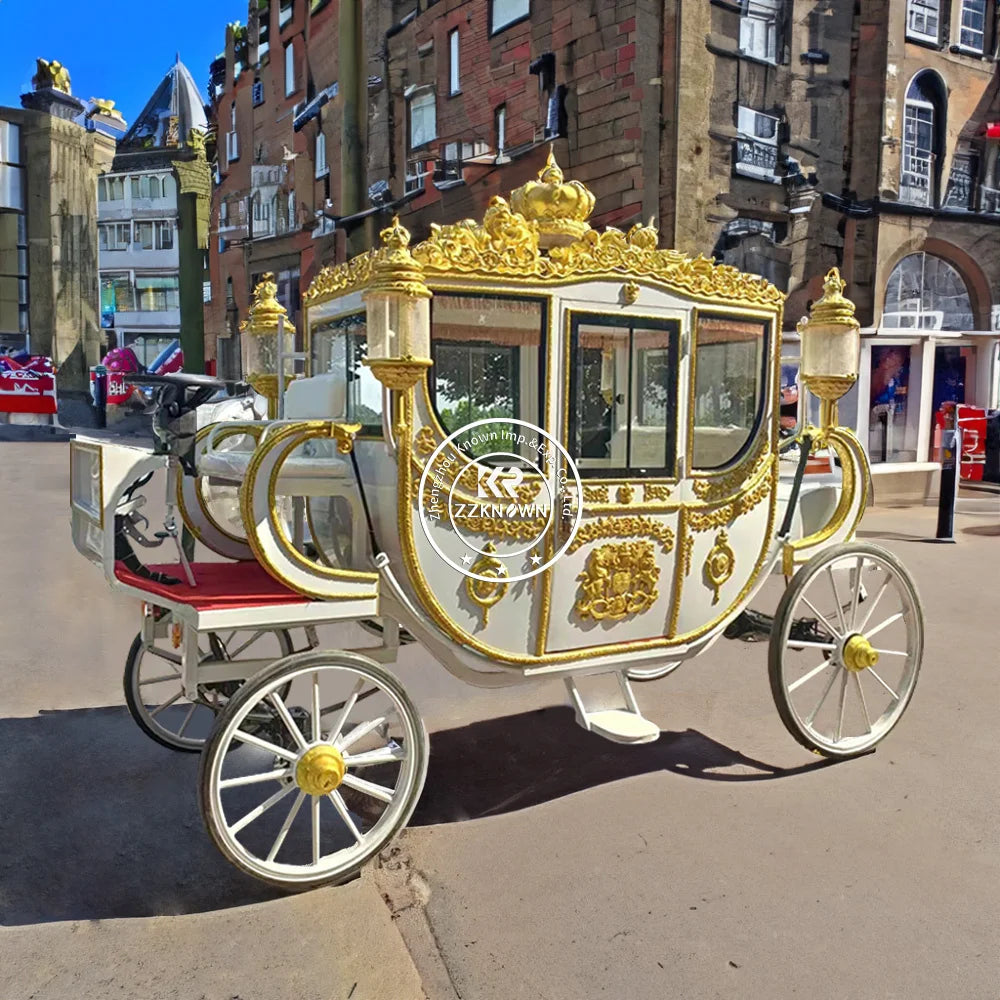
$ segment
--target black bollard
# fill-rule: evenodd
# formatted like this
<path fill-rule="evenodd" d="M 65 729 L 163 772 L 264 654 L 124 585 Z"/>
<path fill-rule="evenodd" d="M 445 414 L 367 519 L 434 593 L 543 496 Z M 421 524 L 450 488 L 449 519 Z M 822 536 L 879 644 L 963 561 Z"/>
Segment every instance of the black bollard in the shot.
<path fill-rule="evenodd" d="M 937 528 L 935 541 L 954 543 L 954 515 L 957 498 L 960 467 L 961 443 L 961 430 L 957 427 L 947 427 L 942 430 L 941 466 Z"/>
<path fill-rule="evenodd" d="M 108 370 L 104 365 L 97 365 L 94 369 L 94 395 L 96 422 L 97 428 L 106 428 L 107 410 Z"/>

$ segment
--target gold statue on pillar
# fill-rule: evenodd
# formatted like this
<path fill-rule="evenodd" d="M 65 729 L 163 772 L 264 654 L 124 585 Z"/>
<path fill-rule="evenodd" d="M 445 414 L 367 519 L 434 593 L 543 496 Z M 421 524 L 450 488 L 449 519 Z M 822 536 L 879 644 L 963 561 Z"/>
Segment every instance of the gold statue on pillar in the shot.
<path fill-rule="evenodd" d="M 69 70 L 57 60 L 49 61 L 39 58 L 36 62 L 36 73 L 32 80 L 32 84 L 36 90 L 50 88 L 60 91 L 69 95 L 71 94 L 71 84 Z"/>

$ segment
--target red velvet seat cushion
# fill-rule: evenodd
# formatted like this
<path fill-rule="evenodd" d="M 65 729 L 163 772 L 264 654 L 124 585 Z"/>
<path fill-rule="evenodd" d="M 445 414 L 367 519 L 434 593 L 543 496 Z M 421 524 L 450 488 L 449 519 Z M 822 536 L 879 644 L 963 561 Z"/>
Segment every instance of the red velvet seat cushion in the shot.
<path fill-rule="evenodd" d="M 116 563 L 115 575 L 121 582 L 150 594 L 189 605 L 200 611 L 236 608 L 307 603 L 309 598 L 294 591 L 272 577 L 255 561 L 237 562 L 197 562 L 190 565 L 198 587 L 189 587 L 181 564 L 149 565 L 148 570 L 167 574 L 183 582 L 172 586 L 141 577 L 127 569 L 121 561 Z"/>

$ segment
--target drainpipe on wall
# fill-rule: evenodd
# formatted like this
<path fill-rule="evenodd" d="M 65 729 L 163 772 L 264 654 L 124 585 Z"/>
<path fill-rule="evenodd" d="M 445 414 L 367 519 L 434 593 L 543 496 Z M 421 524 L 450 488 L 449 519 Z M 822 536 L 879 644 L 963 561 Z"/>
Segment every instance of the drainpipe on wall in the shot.
<path fill-rule="evenodd" d="M 341 180 L 341 202 L 338 213 L 343 217 L 355 215 L 364 208 L 365 175 L 364 164 L 364 129 L 367 123 L 367 80 L 363 38 L 364 12 L 364 0 L 342 0 L 339 9 L 339 43 L 340 91 L 342 98 Z M 361 253 L 367 246 L 365 226 L 357 226 L 347 232 L 347 257 Z"/>

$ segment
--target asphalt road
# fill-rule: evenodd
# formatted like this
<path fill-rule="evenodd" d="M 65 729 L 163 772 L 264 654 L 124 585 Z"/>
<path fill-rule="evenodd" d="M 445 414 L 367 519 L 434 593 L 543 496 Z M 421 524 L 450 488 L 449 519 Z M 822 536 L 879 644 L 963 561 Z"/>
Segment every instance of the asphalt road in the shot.
<path fill-rule="evenodd" d="M 68 533 L 66 444 L 0 444 L 0 998 L 104 997 L 269 1000 L 432 998 L 474 1000 L 614 998 L 985 998 L 1000 998 L 1000 852 L 996 721 L 1000 700 L 1000 515 L 987 504 L 958 519 L 956 545 L 931 545 L 933 509 L 869 511 L 861 535 L 898 553 L 918 581 L 928 630 L 922 676 L 908 714 L 876 754 L 833 766 L 804 752 L 783 729 L 768 692 L 765 645 L 724 641 L 671 677 L 639 689 L 640 705 L 664 730 L 659 742 L 639 748 L 608 744 L 575 726 L 559 683 L 495 693 L 464 687 L 412 647 L 403 651 L 398 671 L 427 718 L 433 752 L 425 795 L 388 866 L 348 886 L 284 899 L 227 867 L 201 828 L 195 793 L 196 757 L 171 753 L 146 739 L 125 712 L 119 675 L 138 620 L 133 603 L 114 597 L 72 546 Z M 328 632 L 328 644 L 357 642 L 360 635 Z"/>

